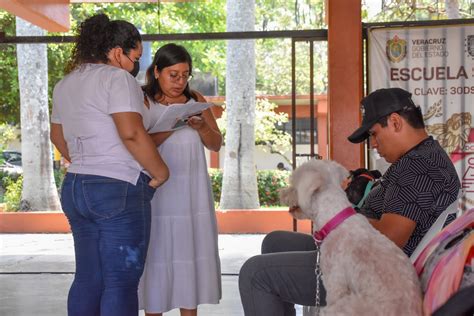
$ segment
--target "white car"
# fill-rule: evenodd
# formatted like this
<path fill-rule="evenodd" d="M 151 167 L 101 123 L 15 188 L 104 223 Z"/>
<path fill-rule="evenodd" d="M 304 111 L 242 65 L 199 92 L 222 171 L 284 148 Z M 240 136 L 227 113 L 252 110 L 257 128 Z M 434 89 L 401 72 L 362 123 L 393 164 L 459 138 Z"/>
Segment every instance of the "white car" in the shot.
<path fill-rule="evenodd" d="M 1 157 L 0 172 L 6 173 L 12 175 L 20 175 L 23 173 L 22 166 L 21 153 L 17 151 L 6 150 L 2 152 Z"/>

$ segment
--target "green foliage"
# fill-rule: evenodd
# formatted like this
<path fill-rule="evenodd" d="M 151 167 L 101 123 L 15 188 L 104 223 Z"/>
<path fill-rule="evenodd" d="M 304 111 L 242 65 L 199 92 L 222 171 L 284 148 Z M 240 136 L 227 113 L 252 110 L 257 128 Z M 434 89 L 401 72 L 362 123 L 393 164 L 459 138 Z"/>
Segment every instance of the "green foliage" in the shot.
<path fill-rule="evenodd" d="M 47 46 L 48 62 L 48 91 L 50 110 L 49 108 L 51 114 L 52 102 L 52 98 L 53 90 L 56 84 L 64 77 L 65 73 L 65 67 L 69 60 L 71 56 L 73 45 L 71 44 L 50 44 Z"/>
<path fill-rule="evenodd" d="M 226 0 L 221 0 L 206 1 L 142 3 L 85 3 L 71 4 L 71 31 L 64 33 L 50 33 L 50 35 L 73 35 L 78 24 L 93 14 L 104 12 L 112 19 L 120 19 L 129 21 L 134 24 L 145 34 L 201 33 L 226 32 Z M 256 0 L 256 30 L 264 31 L 271 30 L 296 30 L 320 28 L 324 27 L 324 0 L 293 1 L 277 0 Z M 291 83 L 291 40 L 256 40 L 257 93 L 272 95 L 290 94 Z M 20 123 L 20 106 L 16 54 L 16 45 L 0 45 L 0 122 Z M 179 43 L 188 49 L 193 59 L 195 72 L 210 73 L 217 78 L 219 95 L 225 95 L 226 61 L 226 41 L 183 41 Z M 64 68 L 70 57 L 72 44 L 48 44 L 48 88 L 50 101 L 55 84 L 64 76 Z M 308 46 L 304 44 L 297 44 L 297 94 L 307 94 L 309 90 Z M 317 94 L 326 91 L 327 84 L 326 79 L 327 69 L 325 57 L 326 52 L 325 44 L 320 48 L 315 48 L 315 84 Z M 0 9 L 0 29 L 10 36 L 15 36 L 15 17 Z M 167 42 L 154 42 L 151 47 L 153 52 Z"/>
<path fill-rule="evenodd" d="M 263 150 L 269 153 L 273 153 L 281 155 L 286 160 L 285 152 L 290 151 L 291 139 L 291 134 L 277 128 L 277 126 L 280 126 L 284 123 L 288 122 L 288 114 L 281 112 L 279 113 L 275 112 L 278 106 L 264 98 L 259 98 L 256 100 L 255 119 L 255 144 L 260 145 Z M 227 116 L 224 104 L 224 111 L 222 114 L 221 118 L 217 119 L 218 126 L 225 140 L 226 128 L 226 124 Z"/>
<path fill-rule="evenodd" d="M 280 206 L 279 197 L 279 189 L 287 186 L 287 180 L 290 174 L 290 171 L 271 170 L 257 170 L 257 182 L 260 205 L 265 207 L 272 206 Z M 220 169 L 209 169 L 209 172 L 214 199 L 215 201 L 220 201 L 222 183 L 223 171 Z M 216 203 L 216 208 L 218 208 L 217 202 Z"/>
<path fill-rule="evenodd" d="M 62 168 L 60 169 L 54 169 L 54 175 L 56 187 L 58 191 L 58 195 L 61 196 L 61 190 L 63 181 L 66 173 L 66 169 Z"/>
<path fill-rule="evenodd" d="M 23 175 L 14 175 L 0 172 L 0 203 L 5 202 L 7 211 L 17 211 L 20 205 L 23 182 Z M 56 185 L 58 192 L 59 196 L 61 192 L 61 187 L 64 179 L 66 170 L 64 168 L 59 170 L 54 170 L 54 176 Z"/>
<path fill-rule="evenodd" d="M 4 197 L 4 201 L 6 204 L 6 211 L 17 211 L 20 206 L 22 190 L 23 182 L 23 176 L 20 176 L 15 180 L 11 178 L 3 178 L 6 182 L 6 191 Z"/>
<path fill-rule="evenodd" d="M 380 10 L 373 16 L 369 18 L 368 11 L 368 6 L 364 0 L 362 8 L 364 22 L 379 22 L 402 21 L 440 20 L 447 18 L 445 5 L 447 1 L 419 0 L 415 1 L 411 0 L 386 0 L 381 2 Z M 459 8 L 459 13 L 461 18 L 472 18 L 474 11 L 472 0 L 458 0 Z"/>
<path fill-rule="evenodd" d="M 273 30 L 291 30 L 316 29 L 325 27 L 325 21 L 324 0 L 307 0 L 303 1 L 273 0 L 255 0 L 255 11 L 256 29 L 264 31 Z"/>
<path fill-rule="evenodd" d="M 15 131 L 15 127 L 11 125 L 3 123 L 0 123 L 0 153 L 4 150 L 5 150 L 9 143 L 15 139 L 16 137 Z M 0 156 L 0 165 L 3 164 L 4 160 L 3 156 L 1 154 Z"/>
<path fill-rule="evenodd" d="M 266 39 L 256 41 L 256 66 L 257 70 L 256 83 L 256 95 L 291 95 L 291 39 Z M 305 42 L 296 42 L 295 49 L 296 94 L 310 94 L 310 64 L 309 43 Z M 314 93 L 319 94 L 326 93 L 327 89 L 327 42 L 315 42 L 313 58 L 314 66 Z"/>
<path fill-rule="evenodd" d="M 213 0 L 207 1 L 141 3 L 83 3 L 71 4 L 71 31 L 64 33 L 50 33 L 50 35 L 73 35 L 77 25 L 93 14 L 104 12 L 112 19 L 121 19 L 129 21 L 137 26 L 145 34 L 201 33 L 226 32 L 226 0 Z M 255 0 L 255 31 L 320 29 L 325 28 L 325 19 L 324 0 L 287 1 L 283 0 Z M 287 95 L 291 93 L 291 39 L 266 39 L 256 41 L 256 91 L 258 95 Z M 441 19 L 446 19 L 445 1 L 419 0 L 384 0 L 376 16 L 369 16 L 367 2 L 363 1 L 362 15 L 365 22 Z M 16 46 L 1 44 L 0 52 L 0 122 L 19 123 L 20 117 L 20 107 L 16 52 Z M 219 95 L 225 95 L 226 61 L 226 41 L 183 41 L 178 43 L 187 48 L 193 58 L 195 72 L 205 72 L 217 77 Z M 64 76 L 64 67 L 69 59 L 71 52 L 72 44 L 48 44 L 48 64 L 49 70 L 48 88 L 50 99 L 55 84 Z M 296 94 L 309 94 L 309 44 L 305 42 L 296 42 Z M 315 93 L 325 93 L 327 89 L 327 46 L 325 42 L 316 42 L 314 48 L 314 85 Z M 15 17 L 0 9 L 0 29 L 8 36 L 15 36 Z M 460 14 L 462 18 L 469 18 L 473 16 L 472 0 L 459 0 Z M 153 52 L 167 42 L 154 42 L 151 47 Z"/>
<path fill-rule="evenodd" d="M 3 203 L 4 201 L 4 197 L 7 185 L 11 182 L 10 176 L 8 173 L 1 171 L 0 172 L 0 203 Z"/>
<path fill-rule="evenodd" d="M 221 194 L 221 190 L 223 177 L 223 173 L 221 169 L 210 168 L 208 171 L 211 183 L 214 201 L 218 202 L 219 200 L 220 202 Z"/>
<path fill-rule="evenodd" d="M 290 174 L 290 171 L 270 170 L 257 170 L 257 181 L 259 197 L 259 201 L 261 206 L 276 206 L 280 205 L 279 194 L 279 189 L 280 189 L 288 185 L 287 181 Z"/>
<path fill-rule="evenodd" d="M 72 5 L 72 12 L 73 20 L 81 21 L 98 12 L 104 12 L 112 19 L 121 19 L 129 21 L 138 27 L 143 34 L 201 33 L 206 32 L 225 32 L 226 22 L 225 1 L 201 1 L 197 2 L 147 4 L 143 3 L 113 4 L 89 4 L 85 3 Z M 225 81 L 226 45 L 225 41 L 182 41 L 177 43 L 186 47 L 193 59 L 194 73 L 207 72 L 218 78 L 219 92 L 222 96 L 225 91 Z M 152 55 L 160 47 L 168 42 L 152 42 Z"/>
<path fill-rule="evenodd" d="M 19 112 L 19 105 L 20 103 L 19 96 L 17 64 L 16 55 L 16 45 L 0 45 L 0 122 L 19 122 L 20 115 Z M 15 36 L 15 17 L 12 15 L 4 11 L 0 11 L 0 30 L 4 32 L 8 36 Z"/>
<path fill-rule="evenodd" d="M 324 1 L 320 0 L 294 1 L 278 0 L 256 0 L 256 28 L 261 31 L 278 30 L 289 30 L 322 29 L 326 27 L 325 20 Z M 256 91 L 257 95 L 291 95 L 291 39 L 264 39 L 256 41 Z M 296 93 L 297 94 L 310 94 L 310 77 L 309 42 L 297 42 L 295 46 Z M 327 93 L 327 42 L 314 42 L 314 90 L 316 94 Z"/>

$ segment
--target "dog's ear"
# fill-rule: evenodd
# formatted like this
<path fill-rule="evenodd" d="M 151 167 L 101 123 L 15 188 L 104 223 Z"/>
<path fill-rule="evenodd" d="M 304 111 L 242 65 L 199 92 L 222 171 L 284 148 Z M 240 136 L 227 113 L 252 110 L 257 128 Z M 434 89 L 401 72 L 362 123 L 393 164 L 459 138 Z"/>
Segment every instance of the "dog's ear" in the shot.
<path fill-rule="evenodd" d="M 338 163 L 334 161 L 330 161 L 330 171 L 331 175 L 334 180 L 336 185 L 341 185 L 342 183 L 349 175 L 350 174 L 348 170 Z M 354 171 L 357 172 L 357 171 L 358 170 Z"/>
<path fill-rule="evenodd" d="M 382 176 L 381 172 L 378 170 L 370 170 L 369 172 L 375 180 L 376 179 L 381 178 Z"/>
<path fill-rule="evenodd" d="M 360 175 L 365 173 L 369 173 L 370 171 L 368 169 L 364 168 L 357 168 L 359 169 L 351 170 L 350 173 L 353 178 L 354 178 Z"/>
<path fill-rule="evenodd" d="M 296 190 L 297 192 L 298 204 L 303 211 L 310 208 L 312 195 L 324 184 L 323 177 L 321 171 L 313 170 L 306 170 L 305 174 L 300 178 L 297 184 Z"/>

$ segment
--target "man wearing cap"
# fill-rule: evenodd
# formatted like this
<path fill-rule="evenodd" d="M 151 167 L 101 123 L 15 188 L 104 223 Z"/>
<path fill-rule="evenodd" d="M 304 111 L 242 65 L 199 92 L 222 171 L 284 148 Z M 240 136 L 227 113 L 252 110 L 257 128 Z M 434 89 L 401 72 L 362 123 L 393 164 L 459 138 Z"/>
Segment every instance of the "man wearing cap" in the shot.
<path fill-rule="evenodd" d="M 439 215 L 456 199 L 461 185 L 453 164 L 438 142 L 426 133 L 421 109 L 413 103 L 410 93 L 400 88 L 375 90 L 361 101 L 363 114 L 362 125 L 347 139 L 354 143 L 360 143 L 369 138 L 371 148 L 376 149 L 381 156 L 391 164 L 378 185 L 368 195 L 360 211 L 369 218 L 372 225 L 396 244 L 409 256 Z M 239 276 L 239 287 L 245 316 L 262 315 L 295 315 L 294 304 L 311 306 L 315 304 L 316 282 L 314 268 L 316 254 L 314 242 L 311 235 L 282 231 L 276 231 L 267 235 L 262 243 L 262 255 L 250 258 L 241 269 Z M 320 297 L 324 303 L 325 290 Z"/>

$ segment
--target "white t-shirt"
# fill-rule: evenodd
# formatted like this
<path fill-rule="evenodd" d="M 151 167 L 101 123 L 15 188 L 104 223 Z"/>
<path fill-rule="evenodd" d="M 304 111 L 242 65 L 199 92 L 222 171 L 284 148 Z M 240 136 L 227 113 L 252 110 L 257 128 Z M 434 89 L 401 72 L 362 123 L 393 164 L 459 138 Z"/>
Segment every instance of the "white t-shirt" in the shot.
<path fill-rule="evenodd" d="M 121 112 L 137 112 L 143 117 L 144 105 L 143 93 L 136 79 L 125 70 L 104 64 L 84 64 L 66 76 L 55 86 L 53 94 L 53 108 L 51 118 L 52 123 L 61 124 L 72 162 L 68 171 L 74 173 L 98 175 L 117 179 L 136 184 L 140 173 L 143 169 L 126 148 L 119 136 L 111 114 Z"/>

